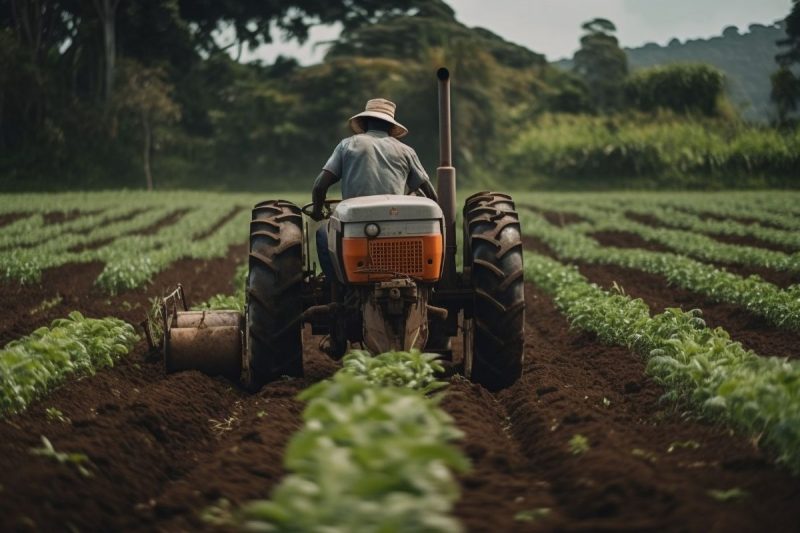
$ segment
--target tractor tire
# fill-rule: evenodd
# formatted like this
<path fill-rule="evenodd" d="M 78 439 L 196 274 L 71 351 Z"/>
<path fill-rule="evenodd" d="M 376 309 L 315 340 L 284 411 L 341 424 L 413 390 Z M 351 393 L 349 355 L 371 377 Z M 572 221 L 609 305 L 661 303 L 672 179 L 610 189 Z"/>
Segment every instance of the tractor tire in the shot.
<path fill-rule="evenodd" d="M 303 243 L 302 217 L 300 209 L 290 202 L 279 200 L 259 203 L 253 208 L 250 229 L 249 271 L 246 289 L 246 321 L 245 340 L 246 344 L 243 377 L 243 382 L 248 389 L 255 390 L 265 384 L 282 376 L 303 377 L 302 319 Z"/>
<path fill-rule="evenodd" d="M 465 230 L 465 247 L 469 250 L 465 260 L 474 294 L 471 379 L 488 389 L 494 391 L 510 386 L 520 378 L 522 371 L 524 344 L 524 316 L 525 310 L 523 268 L 523 253 L 520 222 L 511 197 L 497 193 L 480 193 L 467 199 L 464 212 Z"/>

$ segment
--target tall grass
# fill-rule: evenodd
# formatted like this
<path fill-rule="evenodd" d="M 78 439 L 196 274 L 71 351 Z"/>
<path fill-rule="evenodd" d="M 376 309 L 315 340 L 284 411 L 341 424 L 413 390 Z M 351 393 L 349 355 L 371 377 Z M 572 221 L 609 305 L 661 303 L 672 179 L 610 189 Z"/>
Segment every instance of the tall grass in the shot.
<path fill-rule="evenodd" d="M 728 121 L 679 117 L 669 112 L 655 115 L 632 115 L 605 117 L 580 115 L 543 115 L 532 128 L 524 131 L 509 145 L 504 161 L 504 175 L 513 177 L 521 185 L 533 173 L 546 176 L 543 183 L 565 187 L 620 185 L 655 188 L 780 187 L 795 188 L 800 186 L 800 129 L 784 132 L 769 128 L 754 127 Z"/>

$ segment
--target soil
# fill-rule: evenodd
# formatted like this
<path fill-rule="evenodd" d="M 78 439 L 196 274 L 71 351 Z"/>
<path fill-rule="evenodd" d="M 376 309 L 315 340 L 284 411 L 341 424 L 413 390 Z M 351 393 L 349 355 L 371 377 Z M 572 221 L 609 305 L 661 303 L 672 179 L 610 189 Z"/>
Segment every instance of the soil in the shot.
<path fill-rule="evenodd" d="M 44 270 L 41 283 L 23 286 L 7 282 L 0 283 L 0 301 L 5 302 L 0 308 L 0 345 L 25 335 L 41 326 L 49 325 L 52 320 L 63 317 L 73 310 L 78 310 L 86 316 L 97 318 L 108 316 L 117 317 L 136 325 L 143 319 L 150 305 L 151 299 L 168 293 L 180 283 L 184 286 L 189 306 L 204 301 L 214 294 L 233 292 L 232 282 L 237 265 L 247 257 L 247 246 L 243 244 L 230 247 L 227 257 L 205 261 L 186 259 L 177 261 L 156 276 L 148 286 L 123 292 L 111 297 L 93 284 L 104 267 L 101 263 L 70 264 Z"/>
<path fill-rule="evenodd" d="M 790 254 L 795 252 L 799 249 L 766 241 L 750 236 L 725 235 L 713 233 L 707 233 L 707 236 L 724 243 L 772 250 Z M 657 218 L 650 215 L 627 212 L 626 216 L 633 220 L 652 227 L 665 227 Z"/>
<path fill-rule="evenodd" d="M 731 220 L 745 224 L 758 224 L 767 227 L 786 230 L 787 228 L 777 224 L 751 217 L 730 217 L 702 211 L 697 211 L 691 208 L 683 208 L 680 206 L 671 206 L 677 209 L 686 211 L 689 213 L 697 216 L 704 220 L 722 220 L 720 221 Z"/>
<path fill-rule="evenodd" d="M 572 213 L 568 213 L 552 211 L 539 211 L 546 220 L 551 224 L 560 227 L 587 221 L 582 217 Z"/>
<path fill-rule="evenodd" d="M 99 211 L 86 211 L 72 210 L 70 211 L 54 211 L 43 213 L 43 217 L 45 224 L 49 225 L 52 224 L 59 224 L 71 221 L 83 216 L 96 213 Z"/>
<path fill-rule="evenodd" d="M 531 285 L 526 287 L 526 359 L 523 377 L 513 386 L 495 395 L 455 375 L 442 405 L 466 434 L 460 445 L 472 460 L 473 470 L 459 478 L 463 493 L 454 511 L 469 531 L 598 531 L 645 530 L 736 531 L 793 530 L 800 519 L 800 483 L 774 464 L 769 454 L 755 449 L 750 440 L 719 427 L 687 419 L 660 399 L 664 391 L 645 376 L 643 360 L 623 348 L 605 346 L 591 335 L 572 330 L 549 298 Z M 143 343 L 116 367 L 66 384 L 22 414 L 0 420 L 0 530 L 181 531 L 213 530 L 199 515 L 223 498 L 235 504 L 266 496 L 284 474 L 281 458 L 289 436 L 300 427 L 302 406 L 294 396 L 312 383 L 331 375 L 339 367 L 316 350 L 318 339 L 305 334 L 305 378 L 277 381 L 250 395 L 231 383 L 194 372 L 165 375 L 161 362 L 148 356 Z M 148 298 L 182 280 L 194 302 L 229 289 L 235 268 L 246 254 L 243 247 L 233 247 L 227 257 L 215 262 L 180 262 L 161 274 L 151 287 L 111 299 L 90 289 L 99 265 L 68 265 L 50 273 L 46 285 L 22 288 L 1 287 L 3 301 L 25 311 L 60 292 L 65 301 L 26 322 L 29 328 L 74 309 L 138 320 Z M 41 446 L 40 436 L 48 437 L 57 451 L 86 453 L 88 478 L 73 465 L 30 453 Z M 667 291 L 657 292 L 663 280 L 638 278 L 636 287 L 621 283 L 629 293 L 641 289 L 654 307 L 668 304 Z M 736 488 L 747 494 L 740 499 L 721 503 L 709 492 Z M 3 315 L 0 320 L 5 336 L 21 335 L 26 328 Z M 567 443 L 578 434 L 586 438 L 588 450 L 574 454 Z M 617 279 L 623 272 L 585 270 L 591 276 Z M 47 407 L 63 412 L 64 421 L 47 418 Z"/>
<path fill-rule="evenodd" d="M 738 265 L 706 261 L 705 262 L 743 277 L 758 275 L 763 279 L 782 288 L 786 288 L 793 284 L 800 283 L 800 274 L 795 272 L 779 271 L 762 267 Z M 664 245 L 647 241 L 637 234 L 620 231 L 605 231 L 588 234 L 603 246 L 609 246 L 621 248 L 638 248 L 656 252 L 677 253 Z"/>
<path fill-rule="evenodd" d="M 8 213 L 4 214 L 0 214 L 0 228 L 4 226 L 8 225 L 16 221 L 29 216 L 29 213 Z"/>
<path fill-rule="evenodd" d="M 615 283 L 633 298 L 640 298 L 648 304 L 653 314 L 661 313 L 667 308 L 680 308 L 684 310 L 701 309 L 703 318 L 709 328 L 721 327 L 729 333 L 732 339 L 761 355 L 800 358 L 800 333 L 779 329 L 739 306 L 732 304 L 715 302 L 703 295 L 670 285 L 665 277 L 615 265 L 593 264 L 581 262 L 576 262 L 581 273 L 590 281 L 608 290 L 612 289 Z M 549 247 L 535 237 L 525 237 L 525 248 L 557 259 Z"/>

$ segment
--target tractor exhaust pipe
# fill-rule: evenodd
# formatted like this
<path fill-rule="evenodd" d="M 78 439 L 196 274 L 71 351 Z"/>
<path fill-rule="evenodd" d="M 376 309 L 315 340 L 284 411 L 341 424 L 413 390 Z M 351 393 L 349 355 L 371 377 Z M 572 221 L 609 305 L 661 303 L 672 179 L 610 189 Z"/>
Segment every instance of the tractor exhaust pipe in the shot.
<path fill-rule="evenodd" d="M 445 251 L 443 271 L 439 286 L 443 289 L 456 289 L 456 230 L 455 226 L 456 206 L 456 171 L 453 166 L 452 154 L 451 118 L 449 71 L 444 67 L 437 70 L 439 98 L 440 165 L 437 169 L 437 189 L 438 201 L 444 215 L 445 231 Z"/>

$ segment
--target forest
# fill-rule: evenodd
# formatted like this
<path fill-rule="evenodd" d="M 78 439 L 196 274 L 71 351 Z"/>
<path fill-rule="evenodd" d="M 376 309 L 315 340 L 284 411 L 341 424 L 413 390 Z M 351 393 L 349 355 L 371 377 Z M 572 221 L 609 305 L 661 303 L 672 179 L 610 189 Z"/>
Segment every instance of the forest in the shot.
<path fill-rule="evenodd" d="M 250 1 L 114 0 L 0 0 L 0 191 L 130 188 L 193 188 L 247 190 L 292 188 L 313 178 L 339 139 L 347 135 L 346 120 L 375 95 L 397 102 L 399 119 L 412 131 L 405 141 L 416 149 L 429 172 L 435 167 L 437 126 L 434 69 L 446 64 L 453 74 L 455 155 L 462 179 L 471 186 L 502 184 L 554 188 L 597 187 L 795 187 L 800 173 L 800 139 L 793 113 L 800 91 L 796 71 L 799 31 L 797 2 L 780 30 L 756 26 L 743 36 L 728 28 L 721 40 L 746 43 L 759 36 L 764 58 L 777 49 L 781 64 L 772 59 L 749 71 L 761 77 L 756 95 L 726 63 L 688 52 L 662 58 L 652 46 L 625 52 L 617 41 L 613 21 L 593 18 L 584 23 L 580 49 L 567 70 L 549 64 L 544 56 L 508 41 L 485 29 L 465 27 L 444 0 L 362 0 L 263 2 Z M 239 61 L 242 51 L 270 43 L 277 29 L 284 38 L 305 42 L 310 26 L 341 22 L 343 34 L 330 44 L 323 61 L 306 67 L 282 56 L 271 63 Z M 772 116 L 774 127 L 751 121 L 754 111 Z M 754 102 L 750 109 L 741 107 L 742 95 L 729 87 L 741 87 Z M 699 43 L 670 44 L 668 50 L 696 50 Z M 738 48 L 730 46 L 720 56 L 739 58 Z M 687 144 L 687 131 L 703 142 Z M 779 45 L 768 42 L 785 31 Z M 693 62 L 674 64 L 674 56 Z"/>

